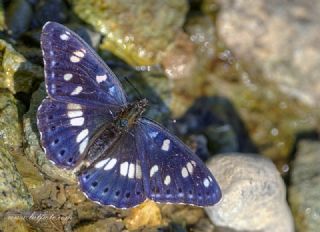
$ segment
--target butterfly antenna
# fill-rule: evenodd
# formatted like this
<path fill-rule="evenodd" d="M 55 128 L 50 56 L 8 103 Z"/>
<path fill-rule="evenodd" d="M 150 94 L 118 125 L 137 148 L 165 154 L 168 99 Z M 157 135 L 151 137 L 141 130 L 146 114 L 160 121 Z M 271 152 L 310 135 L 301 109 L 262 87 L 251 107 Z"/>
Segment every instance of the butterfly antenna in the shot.
<path fill-rule="evenodd" d="M 143 98 L 143 96 L 141 94 L 131 81 L 126 77 L 123 78 L 130 84 L 130 85 L 134 90 L 136 92 L 138 99 L 138 100 L 142 100 Z"/>

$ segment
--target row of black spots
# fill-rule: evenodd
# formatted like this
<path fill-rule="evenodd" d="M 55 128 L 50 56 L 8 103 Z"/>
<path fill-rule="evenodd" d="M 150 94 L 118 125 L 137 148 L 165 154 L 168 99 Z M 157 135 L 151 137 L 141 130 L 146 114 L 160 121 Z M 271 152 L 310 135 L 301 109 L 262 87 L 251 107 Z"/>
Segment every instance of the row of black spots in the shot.
<path fill-rule="evenodd" d="M 155 186 L 153 186 L 151 190 L 153 194 L 159 194 L 160 192 L 160 191 L 159 187 Z M 203 194 L 200 192 L 197 193 L 198 197 L 202 198 L 204 194 L 205 195 L 208 197 L 210 196 L 210 192 L 208 190 L 207 192 Z M 190 189 L 189 188 L 188 193 L 190 197 L 194 195 L 194 193 L 192 189 Z M 165 191 L 167 195 L 171 195 L 172 193 L 170 189 L 166 189 Z M 179 194 L 183 194 L 183 191 L 181 187 L 178 187 L 178 192 Z"/>
<path fill-rule="evenodd" d="M 110 189 L 110 186 L 109 188 L 108 186 L 104 188 L 102 193 L 105 195 L 109 193 Z M 91 187 L 93 188 L 96 188 L 98 185 L 98 183 L 99 182 L 95 181 L 91 183 Z M 126 199 L 129 199 L 131 196 L 131 192 L 126 192 L 125 195 L 124 195 Z M 117 197 L 119 197 L 121 193 L 121 192 L 122 191 L 119 190 L 115 191 L 114 195 Z M 90 174 L 88 174 L 86 175 L 85 176 L 86 179 L 90 178 Z M 142 192 L 138 191 L 136 193 L 137 196 L 141 195 L 141 193 Z"/>

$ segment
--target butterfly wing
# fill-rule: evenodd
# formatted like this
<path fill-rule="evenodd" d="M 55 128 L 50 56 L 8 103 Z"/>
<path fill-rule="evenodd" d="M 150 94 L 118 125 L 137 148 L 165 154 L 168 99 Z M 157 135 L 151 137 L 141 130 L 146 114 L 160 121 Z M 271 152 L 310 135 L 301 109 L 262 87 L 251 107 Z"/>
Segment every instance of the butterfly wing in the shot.
<path fill-rule="evenodd" d="M 41 36 L 41 45 L 44 59 L 45 77 L 46 89 L 49 96 L 54 99 L 65 102 L 71 102 L 84 105 L 106 106 L 113 105 L 117 106 L 126 104 L 126 99 L 125 94 L 118 80 L 114 74 L 88 44 L 87 44 L 76 34 L 64 26 L 60 24 L 52 22 L 47 22 L 43 28 Z"/>
<path fill-rule="evenodd" d="M 112 121 L 113 117 L 110 111 L 116 113 L 119 108 L 103 108 L 94 106 L 82 105 L 74 103 L 66 103 L 45 98 L 38 109 L 37 116 L 37 124 L 40 134 L 41 142 L 46 154 L 49 159 L 59 166 L 67 168 L 71 168 L 77 165 L 85 153 L 87 147 L 90 139 L 101 126 L 107 121 Z"/>
<path fill-rule="evenodd" d="M 112 72 L 89 46 L 78 36 L 73 32 L 65 27 L 57 23 L 49 22 L 43 28 L 41 40 L 44 62 L 46 90 L 50 98 L 45 99 L 39 107 L 37 114 L 38 128 L 41 135 L 41 142 L 48 158 L 58 165 L 67 168 L 71 168 L 77 165 L 85 153 L 85 151 L 96 131 L 104 124 L 112 121 L 126 103 L 126 98 L 120 83 Z"/>
<path fill-rule="evenodd" d="M 88 198 L 101 204 L 112 206 L 119 208 L 129 208 L 137 205 L 143 202 L 146 198 L 143 183 L 143 175 L 142 170 L 143 160 L 140 159 L 138 152 L 136 141 L 136 136 L 138 136 L 135 132 L 136 128 L 132 128 L 129 132 L 122 135 L 120 139 L 114 143 L 112 147 L 99 155 L 100 159 L 98 160 L 79 175 L 79 182 L 82 190 Z M 97 151 L 90 151 L 95 153 Z"/>
<path fill-rule="evenodd" d="M 144 179 L 144 186 L 146 194 L 149 198 L 157 202 L 164 203 L 183 203 L 201 206 L 208 206 L 217 203 L 221 197 L 221 191 L 216 181 L 211 173 L 201 160 L 181 141 L 166 130 L 155 123 L 149 120 L 143 118 L 139 120 L 137 127 L 138 129 L 137 143 L 140 155 L 144 165 L 143 170 L 147 170 L 143 173 Z"/>

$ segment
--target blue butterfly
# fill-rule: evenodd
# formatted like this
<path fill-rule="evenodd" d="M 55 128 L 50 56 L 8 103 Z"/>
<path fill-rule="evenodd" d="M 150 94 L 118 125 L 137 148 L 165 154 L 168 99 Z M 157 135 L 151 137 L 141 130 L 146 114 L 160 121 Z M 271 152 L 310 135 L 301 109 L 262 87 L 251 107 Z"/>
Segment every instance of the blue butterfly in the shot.
<path fill-rule="evenodd" d="M 95 52 L 76 34 L 64 26 L 54 22 L 47 22 L 43 28 L 41 39 L 41 45 L 44 59 L 45 79 L 46 90 L 48 95 L 38 108 L 37 117 L 42 146 L 48 158 L 58 166 L 69 169 L 74 169 L 81 166 L 78 176 L 80 187 L 88 198 L 101 204 L 122 208 L 134 207 L 148 199 L 161 203 L 181 203 L 199 206 L 208 206 L 217 203 L 221 197 L 221 191 L 214 177 L 200 159 L 185 145 L 179 139 L 157 124 L 146 118 L 141 117 L 148 103 L 145 99 L 134 103 L 128 103 L 123 88 L 115 75 Z"/>

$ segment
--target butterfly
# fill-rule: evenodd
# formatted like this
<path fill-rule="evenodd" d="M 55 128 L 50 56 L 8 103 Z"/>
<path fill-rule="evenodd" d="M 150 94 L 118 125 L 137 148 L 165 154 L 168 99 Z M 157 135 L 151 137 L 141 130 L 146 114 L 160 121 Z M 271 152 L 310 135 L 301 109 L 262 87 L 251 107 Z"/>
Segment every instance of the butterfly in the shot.
<path fill-rule="evenodd" d="M 128 104 L 125 93 L 119 81 L 115 75 L 90 46 L 85 43 L 78 35 L 62 25 L 54 22 L 47 22 L 43 28 L 41 36 L 41 47 L 43 53 L 46 91 L 48 95 L 42 102 L 37 111 L 37 124 L 40 134 L 41 144 L 48 158 L 58 166 L 63 168 L 75 170 L 79 166 L 83 167 L 77 173 L 78 182 L 83 193 L 91 200 L 101 204 L 121 208 L 132 208 L 148 199 L 161 203 L 168 203 L 189 204 L 199 206 L 209 206 L 218 202 L 221 197 L 221 192 L 218 184 L 211 173 L 201 160 L 179 139 L 158 124 L 142 116 L 147 104 L 147 99 Z"/>

